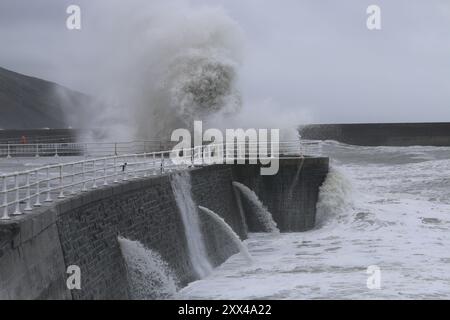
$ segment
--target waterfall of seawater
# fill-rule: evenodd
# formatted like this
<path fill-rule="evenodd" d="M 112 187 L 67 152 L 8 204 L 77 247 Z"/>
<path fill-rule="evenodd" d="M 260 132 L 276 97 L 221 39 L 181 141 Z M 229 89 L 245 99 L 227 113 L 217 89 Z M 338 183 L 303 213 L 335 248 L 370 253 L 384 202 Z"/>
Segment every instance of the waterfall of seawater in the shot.
<path fill-rule="evenodd" d="M 259 199 L 255 192 L 246 186 L 238 182 L 233 182 L 233 186 L 239 190 L 256 208 L 257 217 L 261 224 L 263 225 L 267 232 L 276 233 L 280 232 L 275 221 L 273 219 L 272 215 Z"/>
<path fill-rule="evenodd" d="M 200 206 L 198 208 L 209 216 L 221 226 L 225 232 L 229 235 L 230 239 L 234 242 L 239 249 L 241 254 L 251 263 L 252 259 L 250 253 L 249 253 L 247 248 L 240 238 L 228 224 L 221 217 L 211 210 L 207 208 Z"/>
<path fill-rule="evenodd" d="M 300 175 L 301 171 L 302 171 L 305 159 L 304 157 L 301 157 L 301 161 L 298 167 L 297 171 L 291 184 L 288 191 L 287 196 L 287 200 L 290 201 L 292 200 L 293 193 L 294 189 L 298 182 Z"/>
<path fill-rule="evenodd" d="M 186 170 L 177 174 L 172 177 L 171 184 L 177 204 L 179 208 L 185 231 L 188 247 L 190 260 L 196 272 L 201 279 L 212 272 L 213 268 L 208 258 L 207 252 L 204 244 L 204 240 L 200 229 L 200 225 L 197 208 L 192 198 L 190 175 Z"/>
<path fill-rule="evenodd" d="M 167 299 L 173 297 L 177 291 L 177 282 L 174 274 L 167 264 L 158 253 L 144 247 L 140 242 L 132 241 L 122 237 L 118 237 L 120 248 L 125 261 L 129 285 L 130 298 L 133 300 Z"/>

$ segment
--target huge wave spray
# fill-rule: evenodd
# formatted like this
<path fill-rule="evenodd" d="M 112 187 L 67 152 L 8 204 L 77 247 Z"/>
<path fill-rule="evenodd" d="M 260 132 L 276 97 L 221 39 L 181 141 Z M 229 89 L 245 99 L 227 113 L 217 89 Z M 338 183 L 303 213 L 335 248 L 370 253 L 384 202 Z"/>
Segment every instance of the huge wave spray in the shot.
<path fill-rule="evenodd" d="M 95 25 L 96 29 L 95 40 L 85 46 L 91 48 L 87 56 L 98 55 L 95 66 L 95 72 L 91 72 L 92 91 L 104 101 L 102 106 L 92 106 L 88 111 L 93 121 L 87 125 L 105 129 L 104 138 L 154 138 L 169 139 L 173 128 L 191 128 L 194 120 L 208 121 L 234 114 L 241 108 L 241 98 L 237 83 L 242 56 L 243 38 L 240 27 L 222 9 L 209 6 L 194 6 L 185 1 L 137 1 L 130 2 L 125 8 L 122 2 L 110 1 L 92 12 L 102 13 Z M 93 119 L 92 108 L 101 108 L 104 112 L 94 112 L 99 115 Z M 103 41 L 97 41 L 100 35 Z"/>

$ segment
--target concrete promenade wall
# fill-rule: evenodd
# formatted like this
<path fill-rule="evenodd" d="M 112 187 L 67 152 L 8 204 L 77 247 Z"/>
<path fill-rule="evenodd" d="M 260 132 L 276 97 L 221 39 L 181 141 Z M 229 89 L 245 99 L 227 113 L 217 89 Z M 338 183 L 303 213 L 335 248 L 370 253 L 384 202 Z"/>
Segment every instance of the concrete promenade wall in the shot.
<path fill-rule="evenodd" d="M 141 242 L 148 248 L 158 251 L 175 272 L 182 286 L 197 278 L 189 258 L 185 233 L 180 214 L 170 185 L 170 174 L 139 179 L 85 193 L 41 209 L 9 222 L 0 222 L 0 299 L 128 299 L 126 272 L 117 239 L 118 235 Z M 318 190 L 328 170 L 328 159 L 307 159 L 297 181 L 293 183 L 292 202 L 286 202 L 285 192 L 292 184 L 292 174 L 297 171 L 299 159 L 283 161 L 278 176 L 270 177 L 259 176 L 259 166 L 241 165 L 217 165 L 190 170 L 193 198 L 197 204 L 210 208 L 224 218 L 244 240 L 247 236 L 247 224 L 250 230 L 257 230 L 257 225 L 253 223 L 251 211 L 243 212 L 239 209 L 237 197 L 231 182 L 236 179 L 255 189 L 273 213 L 282 230 L 305 230 L 314 226 L 315 206 Z M 210 260 L 216 267 L 233 254 L 237 253 L 237 249 L 218 225 L 200 212 L 201 227 Z M 66 268 L 74 264 L 81 268 L 81 290 L 67 290 L 66 285 Z"/>
<path fill-rule="evenodd" d="M 316 209 L 316 205 L 318 198 L 319 188 L 325 179 L 328 172 L 329 158 L 310 158 L 306 157 L 303 161 L 296 159 L 283 160 L 282 164 L 277 175 L 271 176 L 261 176 L 258 174 L 260 167 L 256 165 L 236 166 L 234 172 L 234 180 L 242 183 L 254 191 L 271 213 L 281 232 L 291 232 L 306 231 L 312 229 L 315 225 Z M 259 232 L 264 230 L 262 226 L 256 218 L 252 205 L 242 198 L 243 205 L 247 223 L 250 232 Z"/>
<path fill-rule="evenodd" d="M 340 142 L 354 145 L 369 146 L 410 146 L 414 145 L 435 146 L 450 146 L 450 123 L 381 123 L 377 124 L 327 124 L 309 125 L 301 127 L 299 131 L 303 139 L 320 140 L 335 140 Z"/>
<path fill-rule="evenodd" d="M 44 211 L 40 211 L 29 215 L 24 219 L 10 223 L 0 223 L 0 299 L 71 299 L 70 293 L 66 288 L 66 283 L 65 265 L 60 243 L 56 223 L 57 216 L 55 208 L 49 208 Z"/>

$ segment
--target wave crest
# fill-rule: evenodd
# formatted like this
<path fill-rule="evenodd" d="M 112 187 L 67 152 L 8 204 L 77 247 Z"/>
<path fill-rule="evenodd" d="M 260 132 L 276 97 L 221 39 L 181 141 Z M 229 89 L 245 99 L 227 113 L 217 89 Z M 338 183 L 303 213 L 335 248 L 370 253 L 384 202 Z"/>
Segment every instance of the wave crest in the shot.
<path fill-rule="evenodd" d="M 350 209 L 353 203 L 352 198 L 353 188 L 350 179 L 346 176 L 342 170 L 334 167 L 331 167 L 325 181 L 319 189 L 319 198 L 316 207 L 317 210 L 316 227 L 322 227 L 332 221 L 336 221 L 338 222 L 347 216 L 347 213 Z"/>

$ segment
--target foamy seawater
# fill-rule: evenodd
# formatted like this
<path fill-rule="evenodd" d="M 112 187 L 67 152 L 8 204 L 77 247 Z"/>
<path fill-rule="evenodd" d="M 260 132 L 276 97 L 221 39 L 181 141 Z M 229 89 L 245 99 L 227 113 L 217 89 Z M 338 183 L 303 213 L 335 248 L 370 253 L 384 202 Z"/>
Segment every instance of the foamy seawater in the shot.
<path fill-rule="evenodd" d="M 332 142 L 324 142 L 323 153 L 332 158 L 332 170 L 322 189 L 318 206 L 318 225 L 316 229 L 305 233 L 277 234 L 251 234 L 246 243 L 253 258 L 253 264 L 249 265 L 240 255 L 233 256 L 206 278 L 191 284 L 179 292 L 179 297 L 187 299 L 377 299 L 450 298 L 450 148 L 420 147 L 364 147 L 350 146 Z M 367 289 L 367 267 L 377 265 L 381 271 L 381 288 L 373 290 Z"/>

